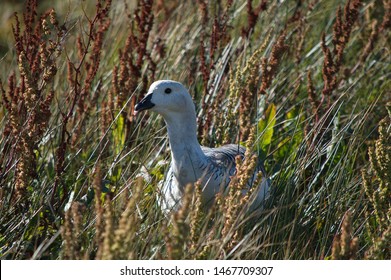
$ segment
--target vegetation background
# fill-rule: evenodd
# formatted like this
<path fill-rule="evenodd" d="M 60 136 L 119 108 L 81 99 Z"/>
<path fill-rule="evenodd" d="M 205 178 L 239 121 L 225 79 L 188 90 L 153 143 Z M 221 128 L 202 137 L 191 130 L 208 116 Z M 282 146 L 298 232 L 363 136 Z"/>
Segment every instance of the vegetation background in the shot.
<path fill-rule="evenodd" d="M 391 146 L 390 35 L 391 1 L 282 0 L 156 1 L 149 0 L 121 1 L 100 0 L 94 1 L 4 1 L 0 2 L 0 81 L 0 255 L 2 259 L 351 259 L 390 259 L 391 237 Z M 132 114 L 135 103 L 141 99 L 151 82 L 165 78 L 181 81 L 189 88 L 197 107 L 200 143 L 213 147 L 228 143 L 242 143 L 248 147 L 248 155 L 232 179 L 227 197 L 218 196 L 216 203 L 209 211 L 200 207 L 199 199 L 200 185 L 188 187 L 180 210 L 169 219 L 161 213 L 157 201 L 170 155 L 163 121 L 157 115 L 146 113 L 135 118 Z M 272 194 L 259 218 L 245 215 L 248 198 L 238 194 L 254 168 L 257 157 L 263 159 L 272 181 Z"/>

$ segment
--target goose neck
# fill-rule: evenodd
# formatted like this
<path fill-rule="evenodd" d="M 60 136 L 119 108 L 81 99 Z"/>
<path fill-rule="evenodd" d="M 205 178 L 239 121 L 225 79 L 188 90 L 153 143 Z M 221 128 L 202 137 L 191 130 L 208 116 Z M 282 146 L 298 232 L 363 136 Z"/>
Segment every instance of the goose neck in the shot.
<path fill-rule="evenodd" d="M 163 116 L 166 123 L 169 139 L 171 151 L 174 162 L 178 163 L 189 160 L 196 161 L 204 160 L 205 156 L 198 141 L 197 136 L 197 129 L 195 111 L 194 114 L 181 114 L 179 113 L 175 114 L 171 114 L 168 116 Z"/>

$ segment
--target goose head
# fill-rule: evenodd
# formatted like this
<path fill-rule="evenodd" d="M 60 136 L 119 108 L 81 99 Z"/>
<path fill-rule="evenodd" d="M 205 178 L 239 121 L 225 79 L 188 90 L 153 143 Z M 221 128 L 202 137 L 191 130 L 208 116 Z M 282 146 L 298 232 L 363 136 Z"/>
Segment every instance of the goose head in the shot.
<path fill-rule="evenodd" d="M 134 108 L 135 114 L 145 110 L 149 110 L 160 114 L 164 116 L 168 116 L 173 114 L 195 112 L 194 104 L 190 95 L 186 88 L 180 83 L 175 81 L 169 80 L 160 80 L 151 84 L 147 94 Z"/>

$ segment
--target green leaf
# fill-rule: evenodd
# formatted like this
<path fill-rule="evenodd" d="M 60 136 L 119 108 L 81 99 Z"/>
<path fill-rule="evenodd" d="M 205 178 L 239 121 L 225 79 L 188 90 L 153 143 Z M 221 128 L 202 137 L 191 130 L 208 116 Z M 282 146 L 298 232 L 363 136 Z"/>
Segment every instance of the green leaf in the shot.
<path fill-rule="evenodd" d="M 115 146 L 115 150 L 116 154 L 119 154 L 122 150 L 124 146 L 125 142 L 126 135 L 125 130 L 125 120 L 123 115 L 122 114 L 117 118 L 113 131 L 113 137 Z"/>
<path fill-rule="evenodd" d="M 259 140 L 257 144 L 259 150 L 266 152 L 266 151 L 272 140 L 273 135 L 274 131 L 274 126 L 276 122 L 276 107 L 274 103 L 273 103 L 268 106 L 268 107 L 265 113 L 265 118 L 260 120 L 258 123 L 258 134 L 262 135 Z"/>
<path fill-rule="evenodd" d="M 124 148 L 126 136 L 126 132 L 125 119 L 123 115 L 119 115 L 115 123 L 114 128 L 112 132 L 114 144 L 114 150 L 116 155 L 120 154 Z M 110 178 L 113 182 L 117 182 L 120 178 L 121 177 L 122 169 L 120 165 L 114 166 L 114 170 L 111 170 L 110 174 Z"/>
<path fill-rule="evenodd" d="M 294 156 L 298 150 L 303 140 L 304 135 L 302 126 L 303 125 L 299 124 L 304 122 L 304 116 L 300 117 L 298 110 L 294 108 L 286 113 L 286 119 L 284 127 L 285 133 L 286 136 L 277 145 L 278 148 L 275 154 L 275 159 L 281 163 L 285 160 L 290 159 L 294 160 Z"/>

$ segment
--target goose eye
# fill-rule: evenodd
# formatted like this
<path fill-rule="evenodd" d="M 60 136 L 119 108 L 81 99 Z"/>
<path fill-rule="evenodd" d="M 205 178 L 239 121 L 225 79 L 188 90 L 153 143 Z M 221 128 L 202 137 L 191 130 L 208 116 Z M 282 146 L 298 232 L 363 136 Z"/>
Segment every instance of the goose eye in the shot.
<path fill-rule="evenodd" d="M 172 91 L 172 89 L 170 88 L 166 88 L 164 92 L 167 94 L 170 94 Z"/>

